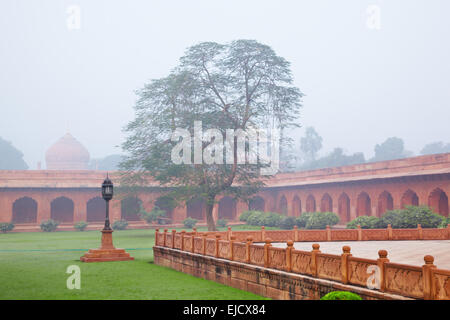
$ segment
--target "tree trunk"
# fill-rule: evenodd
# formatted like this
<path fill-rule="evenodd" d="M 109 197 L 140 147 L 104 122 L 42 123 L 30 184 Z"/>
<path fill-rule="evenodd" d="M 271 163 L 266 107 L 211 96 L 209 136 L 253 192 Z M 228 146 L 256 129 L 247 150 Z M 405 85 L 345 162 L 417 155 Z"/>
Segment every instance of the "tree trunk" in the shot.
<path fill-rule="evenodd" d="M 206 201 L 206 215 L 208 231 L 217 231 L 213 215 L 214 201 L 215 197 L 211 198 Z"/>

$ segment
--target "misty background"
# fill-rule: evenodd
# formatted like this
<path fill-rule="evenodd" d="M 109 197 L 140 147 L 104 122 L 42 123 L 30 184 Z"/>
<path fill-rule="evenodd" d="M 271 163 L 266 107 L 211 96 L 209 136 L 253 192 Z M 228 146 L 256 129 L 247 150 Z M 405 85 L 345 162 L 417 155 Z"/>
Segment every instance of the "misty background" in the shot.
<path fill-rule="evenodd" d="M 364 152 L 366 159 L 374 157 L 374 146 L 393 136 L 403 139 L 407 150 L 417 155 L 426 144 L 437 141 L 450 142 L 450 43 L 449 1 L 419 1 L 345 0 L 297 1 L 74 1 L 27 1 L 5 0 L 0 3 L 0 136 L 22 152 L 30 169 L 35 169 L 39 160 L 45 165 L 45 151 L 68 131 L 88 149 L 92 158 L 101 158 L 121 152 L 120 144 L 124 141 L 123 127 L 134 118 L 135 91 L 151 79 L 163 77 L 175 66 L 186 48 L 203 41 L 226 42 L 238 39 L 254 39 L 272 47 L 277 54 L 290 62 L 296 85 L 305 94 L 301 119 L 302 128 L 291 133 L 298 144 L 307 127 L 314 127 L 323 139 L 321 154 L 329 153 L 336 147 L 342 147 L 346 153 Z M 380 9 L 380 30 L 367 27 L 369 5 Z M 67 9 L 76 5 L 80 10 L 80 29 L 70 29 L 67 24 L 70 14 Z"/>

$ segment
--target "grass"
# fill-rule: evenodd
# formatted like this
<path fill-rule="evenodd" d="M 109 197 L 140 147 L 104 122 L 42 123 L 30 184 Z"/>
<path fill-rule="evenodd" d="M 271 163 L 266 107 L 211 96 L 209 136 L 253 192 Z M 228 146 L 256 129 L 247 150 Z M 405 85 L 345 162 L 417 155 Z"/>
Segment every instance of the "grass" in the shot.
<path fill-rule="evenodd" d="M 159 299 L 210 300 L 265 299 L 248 292 L 228 287 L 218 283 L 201 279 L 167 268 L 153 264 L 154 230 L 125 230 L 113 232 L 114 244 L 117 248 L 125 248 L 135 259 L 134 261 L 93 263 L 82 263 L 79 259 L 88 249 L 100 247 L 100 231 L 70 232 L 52 232 L 14 233 L 0 234 L 0 299 Z M 69 265 L 79 265 L 81 272 L 81 290 L 67 290 L 66 282 L 69 276 L 66 272 Z"/>

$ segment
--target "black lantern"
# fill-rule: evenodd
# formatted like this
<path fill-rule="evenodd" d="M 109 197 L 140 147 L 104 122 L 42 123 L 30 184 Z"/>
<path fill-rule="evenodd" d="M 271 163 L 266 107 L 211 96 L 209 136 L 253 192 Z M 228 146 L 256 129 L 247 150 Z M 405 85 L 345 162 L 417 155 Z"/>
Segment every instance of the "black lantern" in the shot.
<path fill-rule="evenodd" d="M 106 178 L 102 184 L 102 196 L 103 198 L 106 202 L 106 214 L 105 225 L 103 230 L 112 230 L 110 226 L 109 215 L 109 202 L 113 197 L 113 184 L 111 180 L 109 179 L 108 175 L 108 173 Z"/>

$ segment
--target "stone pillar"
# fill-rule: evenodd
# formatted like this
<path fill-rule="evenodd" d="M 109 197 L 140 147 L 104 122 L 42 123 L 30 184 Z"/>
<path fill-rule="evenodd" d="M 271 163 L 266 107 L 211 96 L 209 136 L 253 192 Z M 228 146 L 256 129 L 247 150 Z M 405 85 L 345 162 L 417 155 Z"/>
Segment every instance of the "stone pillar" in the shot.
<path fill-rule="evenodd" d="M 174 209 L 172 215 L 173 219 L 173 223 L 180 223 L 185 219 L 187 218 L 187 207 L 184 205 L 182 205 L 175 208 Z"/>
<path fill-rule="evenodd" d="M 81 221 L 87 221 L 87 200 L 83 197 L 80 196 L 73 199 L 74 205 L 74 223 Z"/>
<path fill-rule="evenodd" d="M 37 207 L 37 223 L 38 225 L 43 221 L 50 219 L 51 213 L 51 206 L 49 196 L 44 193 L 39 196 L 34 198 L 37 202 L 38 206 Z"/>
<path fill-rule="evenodd" d="M 115 221 L 121 220 L 121 200 L 119 199 L 114 199 L 111 201 L 110 208 L 110 218 L 112 224 Z"/>

